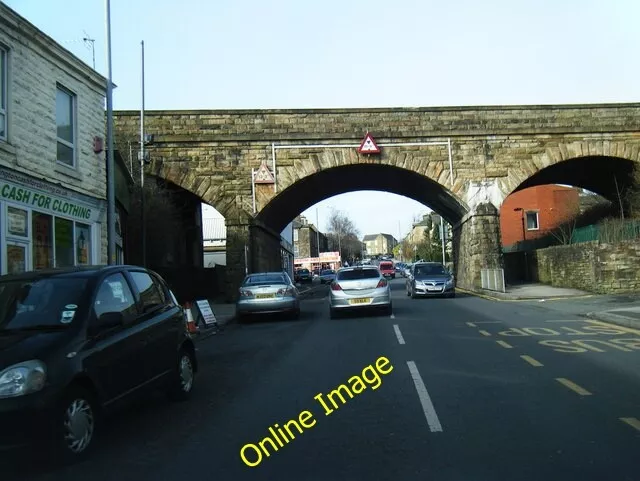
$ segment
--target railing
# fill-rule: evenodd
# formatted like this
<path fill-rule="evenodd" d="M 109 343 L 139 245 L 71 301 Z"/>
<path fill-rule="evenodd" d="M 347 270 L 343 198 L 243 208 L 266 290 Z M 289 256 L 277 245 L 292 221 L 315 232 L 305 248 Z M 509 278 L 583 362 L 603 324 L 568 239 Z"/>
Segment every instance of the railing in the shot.
<path fill-rule="evenodd" d="M 505 286 L 504 273 L 504 269 L 481 269 L 481 287 L 484 289 L 501 292 L 506 292 Z"/>

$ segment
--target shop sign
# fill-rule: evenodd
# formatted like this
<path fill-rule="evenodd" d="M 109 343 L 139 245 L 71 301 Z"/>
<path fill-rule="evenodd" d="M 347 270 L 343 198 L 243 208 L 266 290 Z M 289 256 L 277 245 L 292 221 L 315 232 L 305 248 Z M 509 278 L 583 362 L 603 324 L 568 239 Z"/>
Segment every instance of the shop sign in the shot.
<path fill-rule="evenodd" d="M 0 178 L 0 199 L 12 202 L 35 209 L 42 212 L 51 213 L 55 215 L 60 214 L 88 223 L 92 223 L 98 221 L 101 213 L 100 210 L 92 206 L 79 202 L 74 199 L 67 199 L 15 184 Z"/>

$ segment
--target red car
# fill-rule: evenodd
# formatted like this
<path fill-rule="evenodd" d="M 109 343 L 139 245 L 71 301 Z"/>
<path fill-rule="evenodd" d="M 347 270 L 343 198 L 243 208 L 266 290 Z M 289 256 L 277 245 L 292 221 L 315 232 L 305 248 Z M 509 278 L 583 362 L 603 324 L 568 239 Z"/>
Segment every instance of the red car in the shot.
<path fill-rule="evenodd" d="M 393 263 L 394 262 L 386 261 L 382 261 L 384 262 L 380 262 L 378 267 L 380 271 L 383 276 L 388 277 L 395 278 L 395 269 Z"/>

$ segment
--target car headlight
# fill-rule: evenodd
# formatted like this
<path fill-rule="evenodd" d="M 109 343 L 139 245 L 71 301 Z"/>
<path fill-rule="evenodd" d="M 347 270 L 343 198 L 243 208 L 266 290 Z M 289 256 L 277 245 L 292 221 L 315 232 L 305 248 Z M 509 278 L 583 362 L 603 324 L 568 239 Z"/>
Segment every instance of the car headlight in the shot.
<path fill-rule="evenodd" d="M 46 366 L 40 361 L 34 360 L 24 362 L 15 364 L 7 368 L 0 372 L 0 398 L 17 397 L 39 391 L 44 387 L 46 380 Z"/>
<path fill-rule="evenodd" d="M 454 281 L 454 279 L 453 278 L 449 278 L 446 282 L 446 285 L 451 286 L 449 285 L 453 285 Z"/>

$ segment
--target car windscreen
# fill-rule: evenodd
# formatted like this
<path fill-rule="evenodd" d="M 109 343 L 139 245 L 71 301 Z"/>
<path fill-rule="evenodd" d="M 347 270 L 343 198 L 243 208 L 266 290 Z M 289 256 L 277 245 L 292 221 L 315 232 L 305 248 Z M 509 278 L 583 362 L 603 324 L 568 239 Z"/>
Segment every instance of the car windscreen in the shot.
<path fill-rule="evenodd" d="M 321 273 L 321 275 L 331 275 L 335 274 L 335 271 L 331 270 L 323 270 Z"/>
<path fill-rule="evenodd" d="M 308 274 L 311 272 L 307 269 L 301 269 L 297 272 L 300 274 Z"/>
<path fill-rule="evenodd" d="M 423 265 L 419 266 L 416 266 L 414 272 L 414 276 L 437 275 L 444 275 L 448 274 L 442 265 Z"/>
<path fill-rule="evenodd" d="M 391 263 L 380 263 L 379 266 L 380 269 L 393 269 L 393 264 Z"/>
<path fill-rule="evenodd" d="M 283 284 L 288 284 L 283 275 L 277 274 L 270 275 L 260 275 L 250 276 L 245 280 L 244 285 L 260 285 Z"/>
<path fill-rule="evenodd" d="M 379 278 L 380 276 L 376 269 L 357 269 L 339 272 L 338 271 L 337 278 L 338 281 L 347 280 L 351 280 L 370 279 Z"/>
<path fill-rule="evenodd" d="M 47 278 L 23 279 L 0 282 L 0 330 L 21 329 L 55 326 L 55 327 L 68 325 L 73 322 L 77 311 L 85 305 L 86 301 L 88 280 L 81 278 L 63 278 L 49 277 Z"/>

